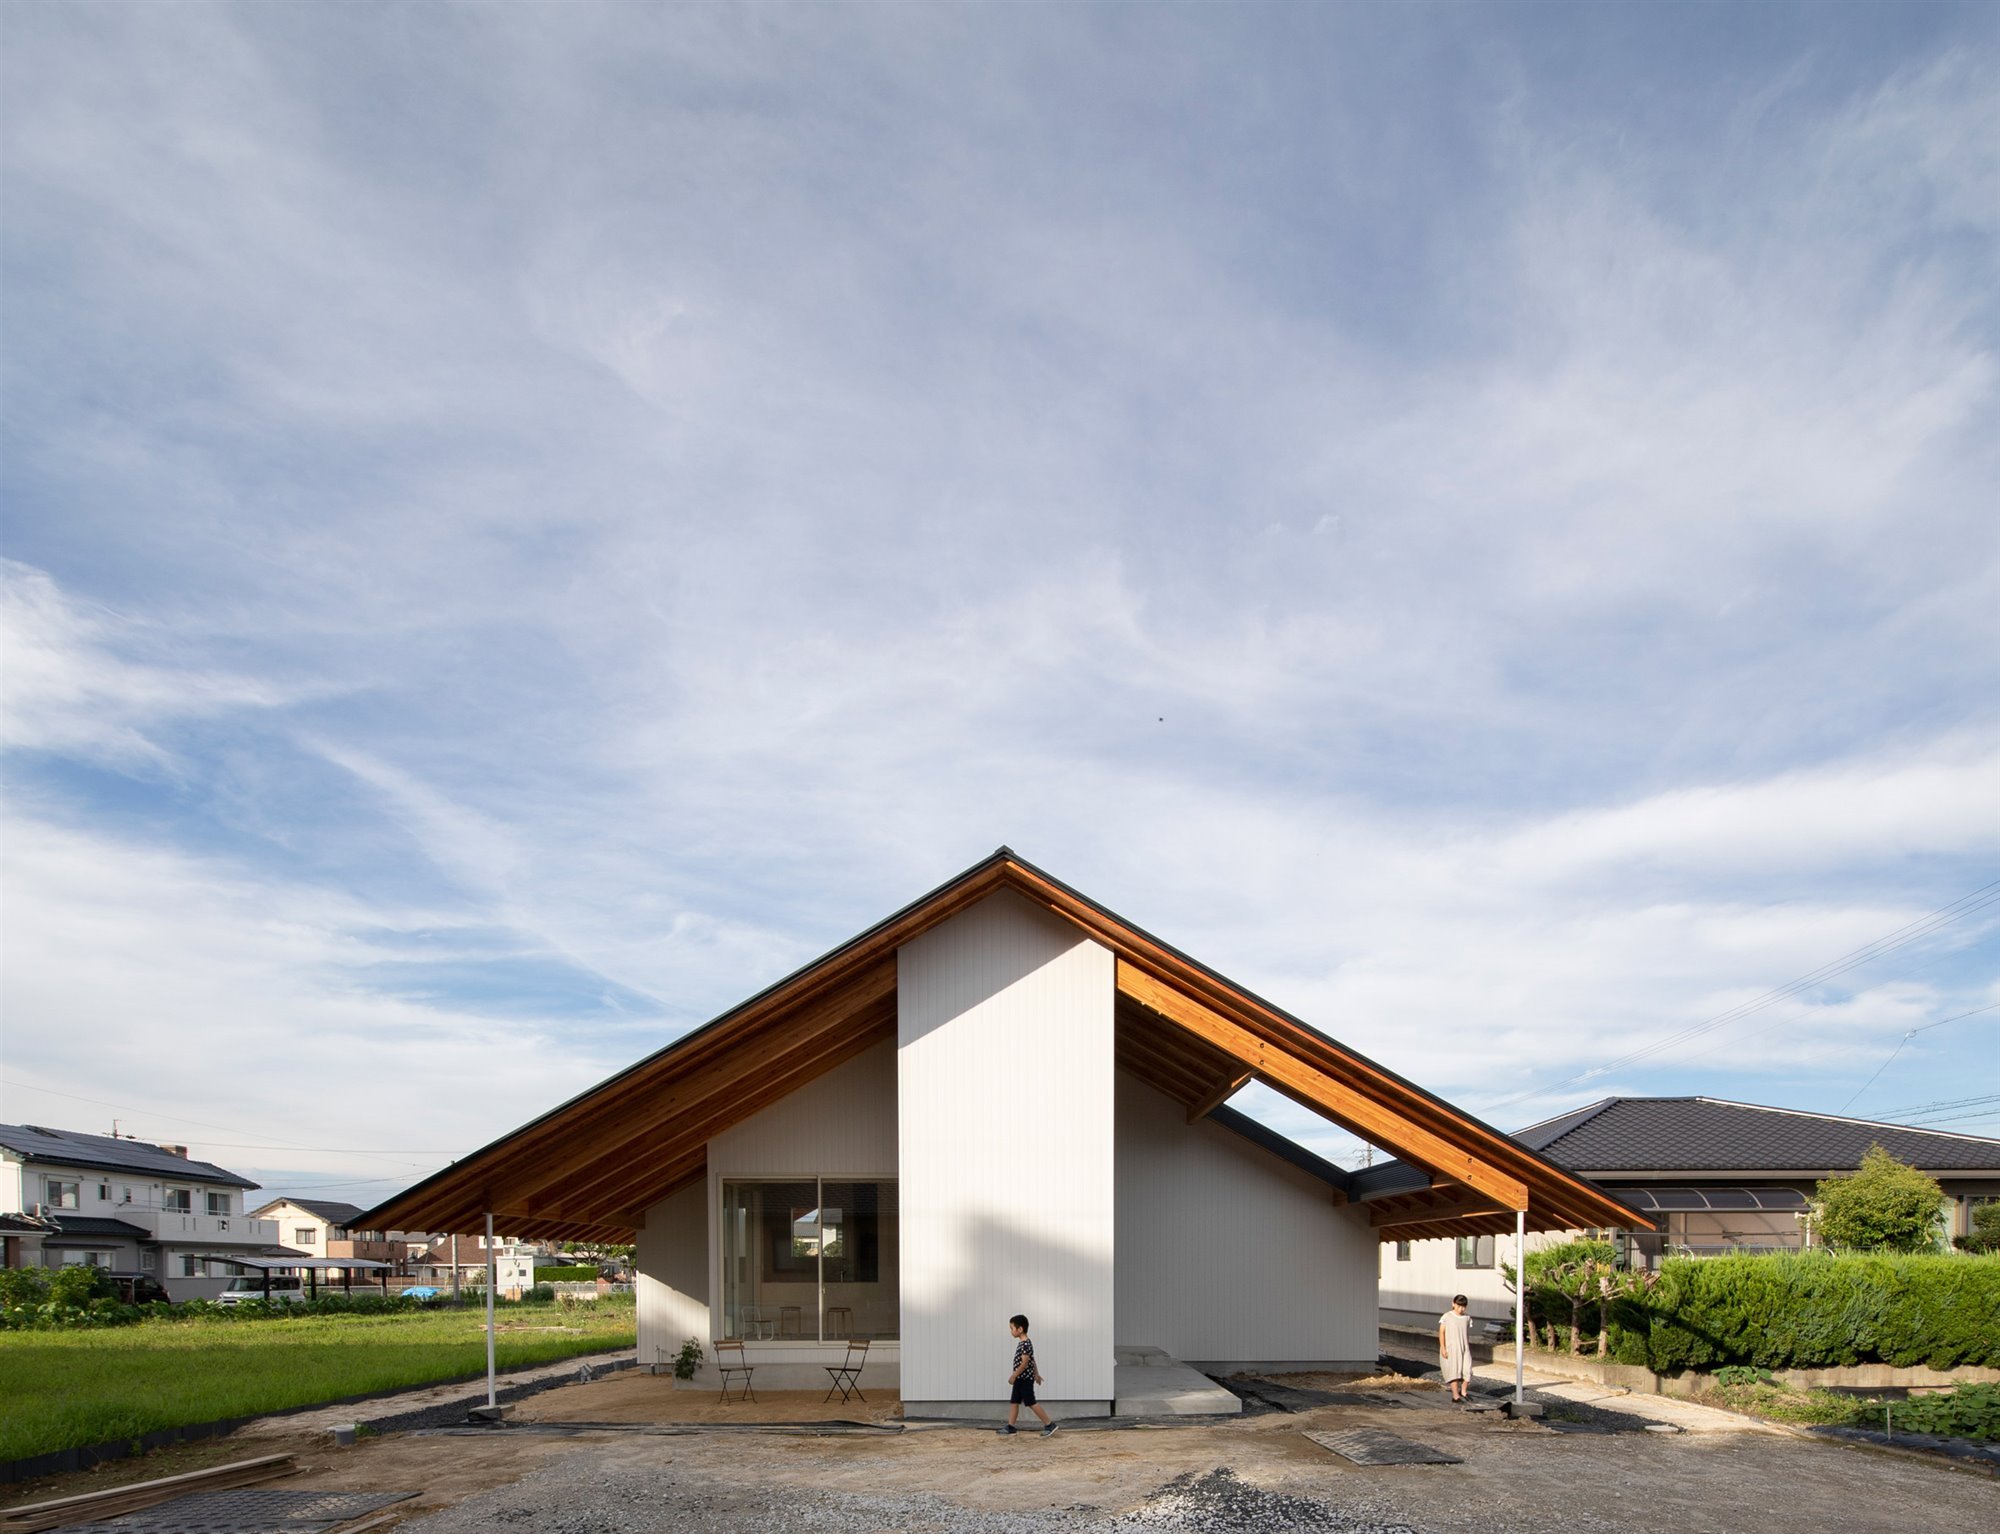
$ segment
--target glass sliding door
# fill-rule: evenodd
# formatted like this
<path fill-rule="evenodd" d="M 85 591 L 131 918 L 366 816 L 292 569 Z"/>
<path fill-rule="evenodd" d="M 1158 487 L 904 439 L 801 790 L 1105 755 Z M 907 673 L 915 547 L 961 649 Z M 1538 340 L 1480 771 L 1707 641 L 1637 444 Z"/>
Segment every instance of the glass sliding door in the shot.
<path fill-rule="evenodd" d="M 900 1330 L 898 1297 L 899 1229 L 895 1181 L 827 1180 L 731 1181 L 723 1183 L 720 1228 L 723 1336 L 748 1340 L 898 1338 Z"/>
<path fill-rule="evenodd" d="M 816 1181 L 725 1182 L 721 1215 L 723 1336 L 755 1340 L 812 1335 L 805 1329 L 817 1319 L 819 1282 L 818 1191 Z"/>
<path fill-rule="evenodd" d="M 822 1182 L 823 1258 L 822 1336 L 828 1340 L 897 1338 L 899 1334 L 898 1272 L 899 1262 L 897 1187 L 894 1181 L 826 1181 Z"/>

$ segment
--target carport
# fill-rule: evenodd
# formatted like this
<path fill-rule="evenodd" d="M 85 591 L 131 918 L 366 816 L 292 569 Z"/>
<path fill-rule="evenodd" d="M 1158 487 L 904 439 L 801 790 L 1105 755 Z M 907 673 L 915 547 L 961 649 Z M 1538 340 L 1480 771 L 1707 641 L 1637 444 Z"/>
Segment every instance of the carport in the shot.
<path fill-rule="evenodd" d="M 218 1261 L 253 1270 L 263 1277 L 263 1298 L 270 1300 L 270 1276 L 276 1272 L 305 1272 L 309 1277 L 311 1297 L 317 1298 L 319 1272 L 339 1269 L 342 1273 L 341 1289 L 345 1293 L 352 1293 L 352 1274 L 355 1269 L 378 1273 L 384 1298 L 388 1295 L 387 1282 L 393 1264 L 373 1260 L 346 1258 L 336 1259 L 301 1255 L 250 1257 L 239 1255 L 212 1255 L 201 1257 L 202 1261 Z"/>

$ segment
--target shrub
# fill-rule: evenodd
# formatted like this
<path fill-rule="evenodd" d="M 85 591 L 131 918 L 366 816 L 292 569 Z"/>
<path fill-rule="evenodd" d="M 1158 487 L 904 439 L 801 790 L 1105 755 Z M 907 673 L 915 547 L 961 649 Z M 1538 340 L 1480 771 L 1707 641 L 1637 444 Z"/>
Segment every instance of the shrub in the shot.
<path fill-rule="evenodd" d="M 2000 1440 L 2000 1384 L 1966 1384 L 1936 1395 L 1916 1396 L 1893 1407 L 1893 1424 L 1899 1429 L 1937 1435 L 1991 1441 Z"/>
<path fill-rule="evenodd" d="M 0 1295 L 0 1329 L 70 1329 L 128 1325 L 143 1318 L 140 1308 L 122 1303 L 115 1285 L 101 1270 L 85 1265 L 68 1265 L 55 1270 L 23 1269 L 7 1271 Z"/>
<path fill-rule="evenodd" d="M 2000 1251 L 2000 1202 L 1990 1202 L 1974 1208 L 1971 1220 L 1972 1229 L 1968 1235 L 1954 1237 L 1954 1244 L 1964 1250 L 1975 1253 Z"/>
<path fill-rule="evenodd" d="M 1870 1148 L 1855 1173 L 1823 1180 L 1816 1185 L 1814 1221 L 1823 1241 L 1839 1250 L 1922 1252 L 1937 1249 L 1944 1198 L 1940 1184 L 1918 1169 L 1894 1159 L 1879 1144 Z"/>
<path fill-rule="evenodd" d="M 534 1281 L 537 1286 L 557 1282 L 581 1282 L 594 1281 L 599 1275 L 599 1270 L 595 1264 L 589 1265 L 538 1267 L 534 1273 Z"/>
<path fill-rule="evenodd" d="M 1850 1366 L 1862 1362 L 1944 1369 L 1962 1365 L 2000 1367 L 2000 1257 L 1849 1255 L 1808 1253 L 1668 1259 L 1653 1290 L 1614 1307 L 1609 1351 L 1615 1359 L 1669 1373 L 1734 1364 L 1774 1369 Z"/>
<path fill-rule="evenodd" d="M 1597 1322 L 1585 1327 L 1585 1309 L 1595 1307 L 1598 1301 L 1597 1279 L 1614 1271 L 1615 1247 L 1608 1241 L 1580 1238 L 1529 1251 L 1524 1264 L 1528 1296 L 1527 1325 L 1529 1333 L 1553 1350 L 1560 1345 L 1581 1352 L 1583 1336 L 1597 1334 Z M 1503 1273 L 1510 1288 L 1517 1288 L 1514 1266 L 1503 1263 Z"/>

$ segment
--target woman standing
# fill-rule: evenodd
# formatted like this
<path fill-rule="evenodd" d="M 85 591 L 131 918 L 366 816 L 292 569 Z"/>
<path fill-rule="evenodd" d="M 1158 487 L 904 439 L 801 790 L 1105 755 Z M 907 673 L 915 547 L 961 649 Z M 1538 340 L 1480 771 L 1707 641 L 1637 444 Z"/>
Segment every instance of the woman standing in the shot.
<path fill-rule="evenodd" d="M 1470 1322 L 1465 1294 L 1453 1296 L 1452 1309 L 1440 1316 L 1438 1332 L 1442 1376 L 1450 1387 L 1452 1401 L 1461 1404 L 1465 1401 L 1471 1375 L 1470 1342 Z"/>

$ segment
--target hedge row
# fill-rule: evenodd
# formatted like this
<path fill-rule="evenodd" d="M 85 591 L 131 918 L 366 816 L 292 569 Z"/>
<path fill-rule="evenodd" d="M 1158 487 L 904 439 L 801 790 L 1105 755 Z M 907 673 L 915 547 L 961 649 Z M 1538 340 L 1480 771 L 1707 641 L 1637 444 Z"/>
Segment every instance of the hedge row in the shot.
<path fill-rule="evenodd" d="M 1664 1373 L 1745 1363 L 1772 1369 L 1834 1367 L 1876 1362 L 1898 1367 L 2000 1366 L 2000 1257 L 1831 1255 L 1814 1253 L 1668 1259 L 1654 1288 L 1612 1306 L 1610 1356 Z"/>
<path fill-rule="evenodd" d="M 600 1274 L 597 1265 L 574 1265 L 570 1266 L 546 1266 L 535 1268 L 534 1281 L 537 1285 L 558 1282 L 594 1281 Z"/>

